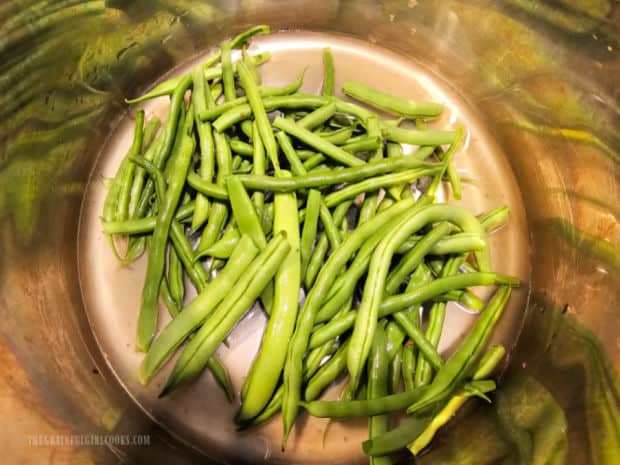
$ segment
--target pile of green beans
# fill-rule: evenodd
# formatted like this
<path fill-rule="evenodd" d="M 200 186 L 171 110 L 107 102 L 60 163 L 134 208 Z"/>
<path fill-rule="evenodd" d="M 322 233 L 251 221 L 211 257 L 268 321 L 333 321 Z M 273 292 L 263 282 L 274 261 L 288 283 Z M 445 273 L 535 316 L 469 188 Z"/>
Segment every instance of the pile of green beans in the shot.
<path fill-rule="evenodd" d="M 231 400 L 239 388 L 242 400 L 235 420 L 239 428 L 256 427 L 281 411 L 283 424 L 283 449 L 301 407 L 314 416 L 336 418 L 369 416 L 369 440 L 362 446 L 373 464 L 391 464 L 390 453 L 406 447 L 417 455 L 469 396 L 483 397 L 496 386 L 489 377 L 505 352 L 502 347 L 484 348 L 518 280 L 492 272 L 488 234 L 506 223 L 510 212 L 506 206 L 476 215 L 457 205 L 437 202 L 436 190 L 445 181 L 460 199 L 460 183 L 453 161 L 466 131 L 428 128 L 426 120 L 442 113 L 443 104 L 403 99 L 351 80 L 335 90 L 335 61 L 330 49 L 323 49 L 324 79 L 320 96 L 301 93 L 305 70 L 291 84 L 276 88 L 262 85 L 258 68 L 270 55 L 249 56 L 246 42 L 255 34 L 269 33 L 268 26 L 257 26 L 222 44 L 211 58 L 185 75 L 169 79 L 143 95 L 126 101 L 132 105 L 154 98 L 170 98 L 170 110 L 165 123 L 136 112 L 134 140 L 109 187 L 102 213 L 103 229 L 115 255 L 128 264 L 147 250 L 147 266 L 137 327 L 137 349 L 146 353 L 137 377 L 145 385 L 160 373 L 176 351 L 181 351 L 160 395 L 165 395 L 198 377 L 206 366 Z M 261 345 L 243 386 L 232 386 L 225 366 L 217 357 L 218 349 L 235 325 L 258 302 L 268 319 Z M 475 325 L 449 359 L 437 350 L 449 301 L 479 314 Z M 346 379 L 340 400 L 320 400 L 324 389 Z M 468 288 L 476 286 L 498 286 L 487 303 Z M 171 317 L 158 334 L 159 299 Z M 411 415 L 390 431 L 392 412 Z M 397 120 L 382 119 L 382 111 L 398 116 Z M 419 146 L 412 154 L 403 148 L 403 144 Z"/>

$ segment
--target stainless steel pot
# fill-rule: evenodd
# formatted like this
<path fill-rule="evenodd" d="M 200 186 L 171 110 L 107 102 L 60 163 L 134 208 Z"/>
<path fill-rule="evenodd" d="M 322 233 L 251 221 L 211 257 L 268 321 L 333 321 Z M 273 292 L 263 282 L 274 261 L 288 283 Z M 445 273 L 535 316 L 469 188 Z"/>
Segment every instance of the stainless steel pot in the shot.
<path fill-rule="evenodd" d="M 416 461 L 425 464 L 620 464 L 620 339 L 618 328 L 620 285 L 619 165 L 620 159 L 620 39 L 620 5 L 612 0 L 544 1 L 533 0 L 481 1 L 289 1 L 194 2 L 181 0 L 130 3 L 115 1 L 12 1 L 0 4 L 0 148 L 0 212 L 2 236 L 0 262 L 0 407 L 2 464 L 140 463 L 257 462 L 260 440 L 269 461 L 287 463 L 349 463 L 357 457 L 322 452 L 321 436 L 304 432 L 310 453 L 280 455 L 259 432 L 237 435 L 224 420 L 213 421 L 214 410 L 183 412 L 184 403 L 177 399 L 160 412 L 148 409 L 126 382 L 110 351 L 134 349 L 106 347 L 91 313 L 89 322 L 85 305 L 92 294 L 84 286 L 103 264 L 101 257 L 85 254 L 77 227 L 89 210 L 83 199 L 116 144 L 129 113 L 122 99 L 136 94 L 170 71 L 186 65 L 223 39 L 257 22 L 288 32 L 275 41 L 290 52 L 296 40 L 306 44 L 336 43 L 349 74 L 366 73 L 388 80 L 413 68 L 412 79 L 446 95 L 459 115 L 480 133 L 479 153 L 488 153 L 491 186 L 502 187 L 518 207 L 514 235 L 505 232 L 498 252 L 526 274 L 530 293 L 524 320 L 517 318 L 508 327 L 516 344 L 492 405 L 476 402 L 437 437 L 430 450 Z M 205 435 L 218 441 L 200 441 L 181 426 L 186 415 L 198 422 L 203 414 Z M 355 51 L 367 65 L 356 70 Z M 124 284 L 127 295 L 141 285 Z M 265 69 L 277 80 L 278 67 Z M 355 425 L 339 426 L 342 433 Z M 206 394 L 195 388 L 194 397 Z"/>

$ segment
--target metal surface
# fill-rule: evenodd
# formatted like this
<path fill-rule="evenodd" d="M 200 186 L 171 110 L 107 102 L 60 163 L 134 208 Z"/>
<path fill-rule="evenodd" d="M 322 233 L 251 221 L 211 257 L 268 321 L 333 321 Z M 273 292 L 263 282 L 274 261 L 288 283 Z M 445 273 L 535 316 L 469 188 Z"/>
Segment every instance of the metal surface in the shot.
<path fill-rule="evenodd" d="M 233 420 L 238 404 L 228 405 L 224 395 L 207 372 L 193 385 L 163 399 L 157 398 L 173 365 L 169 364 L 146 389 L 139 385 L 136 374 L 143 355 L 134 351 L 137 317 L 145 268 L 145 259 L 129 267 L 121 267 L 112 252 L 102 231 L 100 218 L 106 191 L 102 179 L 114 175 L 131 142 L 134 122 L 127 118 L 114 130 L 95 167 L 86 194 L 81 215 L 78 256 L 79 275 L 86 309 L 95 336 L 108 363 L 125 388 L 141 407 L 165 428 L 207 454 L 235 462 L 259 463 L 263 460 L 285 463 L 363 463 L 365 459 L 359 446 L 366 436 L 366 422 L 330 422 L 302 415 L 285 454 L 280 451 L 281 421 L 278 416 L 264 426 L 242 434 L 236 433 Z M 418 63 L 378 46 L 344 36 L 313 33 L 281 33 L 256 39 L 251 51 L 272 53 L 272 59 L 260 69 L 263 83 L 274 86 L 283 85 L 295 79 L 304 67 L 308 66 L 302 91 L 319 94 L 322 81 L 322 48 L 329 46 L 333 51 L 336 67 L 336 89 L 347 79 L 362 79 L 365 83 L 405 98 L 445 102 L 446 108 L 441 118 L 433 122 L 433 127 L 453 129 L 465 124 L 469 134 L 455 162 L 460 175 L 470 180 L 464 184 L 462 203 L 471 211 L 478 214 L 505 204 L 511 208 L 512 214 L 509 224 L 491 238 L 494 267 L 497 271 L 522 278 L 527 286 L 516 292 L 494 335 L 495 340 L 511 348 L 519 334 L 526 305 L 529 265 L 528 238 L 520 192 L 505 156 L 489 131 L 477 116 L 479 112 L 445 82 Z M 258 347 L 265 323 L 261 310 L 256 308 L 242 321 L 229 338 L 229 348 L 221 347 L 218 354 L 229 370 L 234 386 L 238 393 Z M 450 303 L 439 350 L 447 355 L 457 345 L 477 317 Z M 167 98 L 152 101 L 146 108 L 146 113 L 165 117 Z M 170 320 L 162 303 L 160 310 L 160 329 Z M 336 399 L 339 389 L 332 389 L 329 396 Z M 174 72 L 188 72 L 189 64 Z"/>
<path fill-rule="evenodd" d="M 102 147 L 107 147 L 95 171 L 111 174 L 115 142 L 119 151 L 128 141 L 106 139 L 123 132 L 127 110 L 122 98 L 135 95 L 170 70 L 188 63 L 222 40 L 256 23 L 269 23 L 274 30 L 331 32 L 360 40 L 373 57 L 382 46 L 399 56 L 349 70 L 359 80 L 392 63 L 406 63 L 395 75 L 426 76 L 429 82 L 417 82 L 411 93 L 441 91 L 485 141 L 497 143 L 486 152 L 472 152 L 457 158 L 462 169 L 481 156 L 500 165 L 490 165 L 499 173 L 512 172 L 519 188 L 506 188 L 507 202 L 520 191 L 526 219 L 512 222 L 528 229 L 528 245 L 505 249 L 505 240 L 495 250 L 509 254 L 530 253 L 513 264 L 531 264 L 531 304 L 509 367 L 491 405 L 476 404 L 436 438 L 430 450 L 417 461 L 423 465 L 472 463 L 604 465 L 620 463 L 620 392 L 617 375 L 620 364 L 618 325 L 620 293 L 619 154 L 620 4 L 608 0 L 404 1 L 214 1 L 160 0 L 153 2 L 50 2 L 14 0 L 0 4 L 0 394 L 2 463 L 27 464 L 206 463 L 204 454 L 180 439 L 174 425 L 187 428 L 180 410 L 154 421 L 128 396 L 133 368 L 104 358 L 99 350 L 131 353 L 131 346 L 107 348 L 102 330 L 91 331 L 79 283 L 88 291 L 87 280 L 106 277 L 84 272 L 96 269 L 95 256 L 79 254 L 83 273 L 78 277 L 78 222 L 87 184 Z M 149 446 L 34 445 L 32 435 L 65 438 L 73 434 L 144 434 L 149 438 Z M 210 433 L 191 436 L 200 448 L 226 426 L 218 422 Z M 255 438 L 239 437 L 233 446 L 241 455 Z M 126 323 L 133 326 L 136 305 L 127 305 Z M 201 392 L 210 382 L 208 375 L 192 388 Z M 86 303 L 94 327 L 97 305 Z M 344 43 L 341 36 L 328 35 L 330 44 Z M 480 193 L 504 182 L 493 179 Z M 117 339 L 131 332 L 121 325 Z M 385 73 L 380 81 L 387 84 L 394 76 Z M 509 262 L 502 256 L 495 260 L 498 267 Z M 255 445 L 260 460 L 266 447 Z M 342 458 L 351 449 L 342 441 Z M 129 389 L 124 389 L 107 362 Z M 512 233 L 506 227 L 497 237 Z M 95 248 L 95 240 L 81 243 Z"/>

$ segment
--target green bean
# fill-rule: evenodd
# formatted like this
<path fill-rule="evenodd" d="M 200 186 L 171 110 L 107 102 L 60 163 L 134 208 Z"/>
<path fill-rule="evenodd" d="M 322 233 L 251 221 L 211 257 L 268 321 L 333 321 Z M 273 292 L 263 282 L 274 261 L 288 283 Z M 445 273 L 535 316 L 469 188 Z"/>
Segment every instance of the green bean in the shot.
<path fill-rule="evenodd" d="M 203 290 L 208 280 L 208 275 L 201 263 L 194 262 L 193 257 L 193 253 L 191 245 L 188 239 L 185 235 L 183 228 L 177 221 L 173 220 L 170 229 L 170 237 L 174 247 L 192 283 L 198 292 Z"/>
<path fill-rule="evenodd" d="M 130 193 L 134 175 L 135 168 L 135 164 L 129 162 L 126 166 L 122 174 L 121 187 L 118 195 L 117 208 L 115 219 L 119 221 L 125 221 L 129 216 L 129 209 Z M 140 110 L 136 114 L 135 128 L 133 141 L 128 153 L 128 157 L 133 156 L 138 156 L 142 150 L 144 135 L 144 111 Z"/>
<path fill-rule="evenodd" d="M 247 268 L 245 272 L 207 320 L 195 334 L 182 353 L 175 366 L 162 393 L 164 395 L 170 392 L 179 385 L 188 382 L 197 375 L 232 328 L 248 309 L 265 288 L 290 250 L 290 246 L 283 235 L 277 235 Z"/>
<path fill-rule="evenodd" d="M 333 319 L 313 332 L 310 338 L 308 346 L 309 349 L 313 349 L 320 346 L 325 343 L 336 338 L 344 333 L 353 326 L 357 312 L 353 310 Z"/>
<path fill-rule="evenodd" d="M 384 299 L 379 310 L 379 317 L 384 317 L 416 304 L 420 304 L 426 300 L 430 300 L 441 295 L 445 292 L 456 289 L 461 289 L 472 286 L 491 285 L 519 286 L 520 282 L 518 279 L 493 273 L 479 272 L 452 276 L 444 278 L 439 278 L 422 287 L 413 290 L 399 295 L 395 295 Z"/>
<path fill-rule="evenodd" d="M 132 238 L 128 241 L 128 245 L 127 250 L 125 256 L 121 258 L 121 262 L 122 266 L 126 266 L 136 260 L 143 255 L 146 249 L 146 238 L 147 237 L 143 236 Z M 131 239 L 134 239 L 133 242 Z"/>
<path fill-rule="evenodd" d="M 343 85 L 343 93 L 365 103 L 380 109 L 397 115 L 401 115 L 409 118 L 428 117 L 438 116 L 443 111 L 443 105 L 430 102 L 418 102 L 404 99 L 373 89 L 362 83 L 354 81 L 346 81 Z"/>
<path fill-rule="evenodd" d="M 323 264 L 324 259 L 329 249 L 329 244 L 327 236 L 325 233 L 321 233 L 309 261 L 304 278 L 304 282 L 307 288 L 310 288 Z M 333 217 L 334 223 L 341 221 L 345 216 L 352 202 L 350 200 L 339 205 L 334 211 Z"/>
<path fill-rule="evenodd" d="M 303 162 L 303 166 L 306 171 L 310 171 L 312 170 L 323 163 L 326 159 L 326 157 L 321 154 L 316 154 L 316 155 L 311 158 L 310 158 Z"/>
<path fill-rule="evenodd" d="M 349 142 L 339 147 L 344 150 L 351 153 L 364 152 L 376 150 L 382 147 L 382 139 L 378 136 L 373 137 L 369 136 L 365 136 L 357 141 Z"/>
<path fill-rule="evenodd" d="M 499 318 L 510 296 L 511 290 L 509 286 L 501 286 L 487 304 L 473 328 L 459 348 L 439 370 L 425 395 L 412 404 L 408 409 L 408 413 L 413 413 L 435 402 L 445 399 L 455 389 L 466 374 L 476 357 L 482 349 L 493 327 Z"/>
<path fill-rule="evenodd" d="M 185 76 L 175 76 L 157 85 L 149 91 L 141 96 L 133 99 L 125 99 L 125 103 L 130 104 L 136 104 L 154 98 L 162 96 L 171 95 L 178 84 Z M 205 63 L 201 66 L 203 71 L 204 77 L 206 81 L 216 79 L 222 77 L 222 67 L 211 67 L 220 57 L 220 50 Z M 271 59 L 271 52 L 264 52 L 250 57 L 255 66 L 262 64 Z M 234 38 L 230 45 L 234 47 Z M 233 64 L 233 72 L 235 69 L 235 64 Z"/>
<path fill-rule="evenodd" d="M 309 146 L 344 165 L 351 166 L 360 166 L 366 163 L 333 144 L 292 122 L 281 117 L 277 117 L 273 122 L 273 126 L 300 140 Z"/>
<path fill-rule="evenodd" d="M 398 392 L 401 382 L 402 374 L 401 370 L 402 366 L 404 347 L 398 347 L 394 356 L 390 364 L 390 394 L 394 394 Z"/>
<path fill-rule="evenodd" d="M 367 109 L 353 103 L 349 102 L 336 98 L 336 109 L 338 112 L 353 116 L 358 119 L 363 123 L 361 124 L 366 124 L 366 121 L 370 118 L 377 115 Z"/>
<path fill-rule="evenodd" d="M 261 137 L 253 137 L 253 161 L 252 174 L 260 176 L 265 175 L 266 163 L 264 147 L 260 138 Z M 252 198 L 254 205 L 258 213 L 262 215 L 264 204 L 264 193 L 257 191 L 253 193 Z M 257 124 L 255 120 L 252 124 L 253 126 L 253 134 L 258 134 Z"/>
<path fill-rule="evenodd" d="M 398 288 L 404 280 L 406 276 L 416 269 L 437 242 L 449 233 L 450 229 L 449 223 L 443 222 L 436 226 L 426 235 L 419 241 L 413 249 L 403 256 L 396 266 L 392 270 L 387 277 L 385 288 L 386 293 L 390 295 L 395 293 Z"/>
<path fill-rule="evenodd" d="M 331 143 L 337 145 L 341 145 L 345 143 L 349 139 L 352 137 L 354 129 L 353 127 L 344 127 L 334 131 L 330 131 L 318 132 L 316 134 Z"/>
<path fill-rule="evenodd" d="M 333 218 L 327 207 L 326 207 L 322 201 L 319 211 L 321 222 L 323 224 L 325 235 L 327 236 L 331 249 L 334 250 L 340 245 L 341 241 L 340 237 L 340 233 Z"/>
<path fill-rule="evenodd" d="M 508 220 L 510 213 L 510 208 L 507 206 L 503 206 L 498 208 L 479 216 L 480 223 L 487 232 L 498 229 L 505 224 Z"/>
<path fill-rule="evenodd" d="M 140 366 L 139 379 L 142 384 L 146 384 L 173 352 L 194 329 L 198 327 L 218 304 L 223 300 L 258 253 L 258 249 L 248 236 L 242 237 L 226 265 L 217 275 L 179 315 L 166 326 L 156 339 L 146 355 Z"/>
<path fill-rule="evenodd" d="M 156 217 L 147 217 L 133 220 L 104 222 L 103 226 L 105 234 L 112 234 L 131 235 L 148 233 L 153 231 L 156 221 Z M 178 221 L 182 221 L 190 217 L 193 213 L 195 204 L 191 202 L 178 209 L 175 215 L 175 219 Z"/>
<path fill-rule="evenodd" d="M 311 288 L 323 264 L 326 255 L 329 249 L 329 244 L 327 236 L 322 233 L 317 241 L 308 263 L 304 276 L 304 283 L 307 289 Z"/>
<path fill-rule="evenodd" d="M 295 331 L 289 347 L 289 351 L 284 372 L 284 385 L 283 410 L 284 433 L 283 444 L 285 443 L 298 411 L 302 377 L 302 359 L 307 347 L 316 314 L 329 290 L 329 286 L 353 253 L 360 248 L 363 241 L 373 234 L 387 222 L 412 206 L 412 201 L 402 201 L 358 228 L 332 253 L 320 272 L 313 287 L 308 294 L 299 315 Z"/>
<path fill-rule="evenodd" d="M 310 188 L 321 188 L 337 184 L 367 180 L 371 181 L 374 176 L 392 173 L 399 176 L 401 170 L 411 170 L 416 168 L 432 170 L 438 169 L 433 165 L 423 162 L 412 157 L 403 157 L 370 162 L 361 167 L 347 168 L 325 173 L 308 174 L 291 178 L 276 178 L 268 176 L 246 175 L 239 177 L 248 189 L 267 190 L 277 192 L 286 192 Z"/>
<path fill-rule="evenodd" d="M 306 207 L 306 216 L 304 221 L 300 244 L 301 276 L 305 276 L 305 272 L 310 258 L 314 241 L 316 237 L 320 206 L 321 204 L 321 195 L 319 191 L 313 189 L 308 192 Z"/>
<path fill-rule="evenodd" d="M 386 396 L 388 392 L 389 368 L 389 358 L 386 350 L 387 346 L 386 338 L 382 325 L 377 328 L 373 341 L 367 367 L 368 379 L 368 384 L 367 399 L 374 399 Z M 370 439 L 385 433 L 388 429 L 389 424 L 387 415 L 377 415 L 369 418 L 368 423 L 368 435 Z M 388 457 L 372 457 L 370 461 L 371 465 L 391 465 L 393 461 Z"/>
<path fill-rule="evenodd" d="M 414 377 L 413 379 L 415 368 L 415 354 L 413 344 L 406 344 L 403 349 L 402 370 L 402 377 L 404 381 L 405 389 L 406 391 L 414 389 Z"/>
<path fill-rule="evenodd" d="M 301 72 L 298 78 L 293 82 L 287 85 L 280 87 L 275 87 L 261 86 L 259 89 L 260 97 L 285 96 L 296 93 L 302 85 L 307 68 L 304 68 Z"/>
<path fill-rule="evenodd" d="M 248 54 L 246 44 L 242 48 L 242 59 L 247 68 L 251 75 L 257 85 L 261 85 L 261 78 L 257 71 L 257 70 L 252 61 L 250 56 Z"/>
<path fill-rule="evenodd" d="M 319 347 L 309 351 L 304 360 L 304 380 L 309 380 L 317 372 L 325 358 L 334 354 L 340 346 L 338 341 L 333 340 L 325 343 Z"/>
<path fill-rule="evenodd" d="M 312 401 L 319 397 L 323 390 L 339 376 L 346 367 L 346 354 L 348 347 L 348 341 L 346 341 L 328 361 L 317 371 L 315 375 L 311 377 L 307 384 L 304 395 L 305 401 Z"/>
<path fill-rule="evenodd" d="M 170 182 L 159 211 L 155 228 L 153 232 L 152 245 L 148 251 L 148 261 L 145 282 L 142 294 L 142 301 L 138 325 L 137 348 L 142 351 L 148 350 L 156 327 L 157 317 L 157 311 L 156 302 L 161 280 L 164 272 L 165 252 L 166 243 L 174 213 L 180 198 L 194 148 L 194 142 L 192 137 L 188 136 L 183 139 L 178 155 L 175 159 L 175 163 L 171 171 Z"/>
<path fill-rule="evenodd" d="M 253 156 L 254 150 L 253 146 L 251 144 L 238 140 L 233 139 L 229 141 L 230 146 L 232 151 L 240 155 L 247 156 Z"/>
<path fill-rule="evenodd" d="M 178 308 L 182 307 L 185 291 L 183 279 L 183 269 L 179 258 L 173 247 L 169 247 L 168 260 L 168 281 L 170 293 Z"/>
<path fill-rule="evenodd" d="M 302 161 L 306 161 L 320 154 L 315 151 L 303 149 L 297 149 L 296 152 L 298 156 Z"/>
<path fill-rule="evenodd" d="M 332 101 L 308 114 L 295 123 L 300 127 L 310 131 L 319 126 L 320 126 L 332 117 L 336 110 L 336 104 Z"/>
<path fill-rule="evenodd" d="M 160 286 L 160 295 L 166 306 L 171 317 L 174 318 L 178 315 L 180 310 L 178 304 L 172 296 L 166 277 L 164 276 L 162 279 Z"/>
<path fill-rule="evenodd" d="M 266 238 L 255 209 L 249 196 L 245 190 L 240 180 L 235 176 L 231 176 L 227 178 L 228 193 L 229 191 L 231 205 L 235 220 L 242 235 L 246 234 L 252 238 L 259 249 L 264 249 L 267 243 Z M 295 222 L 297 223 L 296 217 Z"/>
<path fill-rule="evenodd" d="M 198 192 L 205 195 L 207 197 L 220 200 L 229 200 L 229 194 L 226 188 L 222 186 L 217 184 L 213 184 L 203 179 L 196 173 L 190 172 L 187 179 L 188 184 Z"/>
<path fill-rule="evenodd" d="M 215 150 L 211 124 L 207 122 L 203 122 L 199 119 L 199 115 L 208 108 L 215 106 L 208 83 L 204 78 L 204 74 L 200 68 L 195 67 L 192 74 L 193 82 L 192 101 L 194 104 L 194 117 L 198 136 L 200 153 L 200 162 L 198 174 L 201 179 L 209 182 L 213 181 L 215 160 Z M 207 221 L 209 209 L 209 199 L 204 195 L 200 193 L 196 197 L 196 209 L 192 221 L 191 230 L 195 231 Z"/>
<path fill-rule="evenodd" d="M 275 136 L 282 151 L 289 162 L 290 168 L 294 175 L 299 176 L 306 174 L 305 169 L 292 144 L 290 139 L 285 132 L 278 132 Z M 292 178 L 287 176 L 286 179 L 290 179 Z"/>
<path fill-rule="evenodd" d="M 207 366 L 209 370 L 212 374 L 214 378 L 217 383 L 222 389 L 231 403 L 234 399 L 234 392 L 230 378 L 228 372 L 223 364 L 215 354 L 209 358 L 207 362 Z"/>
<path fill-rule="evenodd" d="M 434 197 L 435 193 L 445 174 L 452 165 L 451 162 L 461 141 L 465 138 L 465 131 L 463 127 L 461 127 L 456 131 L 456 135 L 448 150 L 442 155 L 441 160 L 442 170 L 438 173 L 432 181 L 425 195 Z M 450 181 L 453 185 L 453 189 L 458 189 L 460 193 L 460 182 L 456 173 L 452 172 L 451 174 Z"/>
<path fill-rule="evenodd" d="M 437 415 L 435 415 L 430 423 L 420 435 L 412 442 L 407 446 L 412 454 L 416 455 L 424 448 L 428 445 L 440 427 L 444 425 L 453 418 L 455 414 L 471 395 L 471 394 L 464 392 L 450 399 L 450 400 Z M 503 346 L 493 346 L 486 353 L 473 376 L 474 381 L 481 380 L 489 375 L 505 355 L 505 350 Z"/>
<path fill-rule="evenodd" d="M 258 25 L 250 28 L 242 32 L 233 38 L 230 42 L 230 47 L 234 49 L 245 43 L 252 37 L 259 34 L 268 34 L 270 31 L 270 27 L 267 25 Z"/>
<path fill-rule="evenodd" d="M 221 239 L 210 247 L 206 249 L 196 252 L 195 259 L 197 260 L 204 257 L 212 257 L 220 259 L 228 259 L 235 247 L 238 243 L 240 236 L 239 230 L 235 228 L 235 229 L 224 233 Z"/>
<path fill-rule="evenodd" d="M 247 392 L 237 416 L 237 421 L 243 422 L 255 417 L 260 413 L 268 402 L 275 390 L 284 365 L 288 343 L 293 332 L 298 311 L 299 293 L 301 276 L 300 265 L 300 239 L 299 224 L 296 217 L 297 211 L 297 201 L 294 193 L 288 194 L 279 193 L 274 196 L 274 234 L 284 233 L 290 247 L 288 254 L 275 274 L 274 297 L 272 309 L 258 354 L 254 361 L 246 382 Z"/>
<path fill-rule="evenodd" d="M 325 204 L 330 208 L 341 203 L 342 201 L 353 198 L 362 193 L 370 191 L 375 191 L 383 187 L 387 187 L 399 184 L 411 182 L 418 178 L 432 174 L 437 172 L 437 168 L 421 168 L 408 170 L 375 177 L 351 185 L 325 196 Z"/>
<path fill-rule="evenodd" d="M 446 312 L 446 304 L 443 302 L 436 302 L 431 307 L 429 314 L 429 320 L 425 335 L 433 347 L 437 348 L 442 331 Z M 415 382 L 415 387 L 423 386 L 430 383 L 432 375 L 432 369 L 430 364 L 421 354 L 416 361 Z M 444 268 L 441 276 L 446 277 L 454 275 L 458 272 L 459 265 L 463 260 L 463 256 L 457 256 L 449 259 Z"/>
<path fill-rule="evenodd" d="M 231 56 L 231 43 L 226 41 L 220 45 L 221 55 L 222 78 L 225 101 L 230 101 L 236 99 L 236 94 L 234 78 L 234 73 Z M 243 63 L 238 63 L 237 68 L 241 65 L 246 65 Z"/>
<path fill-rule="evenodd" d="M 265 110 L 269 111 L 279 109 L 316 108 L 324 105 L 329 102 L 328 98 L 314 95 L 297 93 L 292 95 L 266 97 L 262 100 Z M 221 115 L 213 122 L 213 126 L 217 131 L 222 132 L 235 124 L 248 118 L 253 114 L 249 104 L 245 103 L 232 108 Z"/>
<path fill-rule="evenodd" d="M 364 400 L 342 401 L 322 401 L 302 402 L 301 404 L 310 415 L 321 418 L 339 418 L 366 417 L 385 414 L 391 412 L 402 410 L 412 403 L 423 396 L 431 387 L 424 387 L 385 396 L 379 398 Z"/>
<path fill-rule="evenodd" d="M 197 250 L 201 251 L 208 248 L 215 243 L 228 216 L 228 207 L 223 203 L 214 201 L 211 206 L 206 227 L 203 230 Z M 232 173 L 231 164 L 232 163 L 230 149 L 226 136 L 218 132 L 214 132 L 215 153 L 218 172 L 217 177 L 217 185 L 224 187 L 226 182 L 226 178 Z M 188 178 L 193 178 L 193 176 L 188 176 Z"/>
<path fill-rule="evenodd" d="M 324 48 L 323 51 L 324 76 L 322 88 L 322 96 L 334 96 L 334 83 L 335 79 L 334 64 L 333 56 L 330 48 Z"/>
<path fill-rule="evenodd" d="M 456 131 L 426 130 L 412 130 L 389 126 L 382 126 L 382 134 L 385 139 L 389 141 L 414 145 L 425 146 L 436 146 L 446 144 L 452 144 L 456 137 Z"/>
<path fill-rule="evenodd" d="M 484 231 L 476 218 L 463 208 L 442 204 L 444 205 L 420 205 L 404 215 L 400 223 L 379 243 L 370 262 L 368 275 L 357 319 L 351 337 L 352 341 L 349 356 L 348 368 L 351 379 L 355 381 L 360 373 L 361 364 L 365 363 L 369 348 L 369 342 L 376 327 L 377 317 L 383 296 L 387 272 L 393 255 L 397 247 L 410 235 L 426 225 L 439 221 L 449 221 L 466 231 L 477 233 L 485 237 Z M 423 336 L 415 326 L 410 325 L 410 335 L 427 357 L 435 355 L 427 345 L 420 346 L 419 336 Z M 490 269 L 490 257 L 487 246 L 485 250 L 474 253 L 483 271 Z M 403 325 L 400 317 L 398 322 Z"/>
<path fill-rule="evenodd" d="M 249 72 L 244 64 L 240 63 L 237 68 L 241 84 L 245 92 L 257 125 L 258 132 L 263 143 L 268 157 L 277 172 L 279 171 L 278 151 L 272 128 L 267 115 L 263 101 L 260 96 L 255 82 L 253 82 Z"/>

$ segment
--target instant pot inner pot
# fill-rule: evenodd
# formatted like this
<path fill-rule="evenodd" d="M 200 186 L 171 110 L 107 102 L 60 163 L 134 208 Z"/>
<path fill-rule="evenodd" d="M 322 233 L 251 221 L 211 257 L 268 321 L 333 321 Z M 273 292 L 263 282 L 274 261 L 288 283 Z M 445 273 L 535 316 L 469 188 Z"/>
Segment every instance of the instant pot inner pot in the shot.
<path fill-rule="evenodd" d="M 112 253 L 102 231 L 100 216 L 106 191 L 102 178 L 112 177 L 131 143 L 134 111 L 130 111 L 110 136 L 93 171 L 82 209 L 78 251 L 80 280 L 85 306 L 94 335 L 106 361 L 128 393 L 145 412 L 170 432 L 210 456 L 235 463 L 242 461 L 256 463 L 267 459 L 283 463 L 368 463 L 360 445 L 367 435 L 366 420 L 338 421 L 310 418 L 302 411 L 284 453 L 280 451 L 281 421 L 278 415 L 260 428 L 238 433 L 232 420 L 239 401 L 230 404 L 207 371 L 195 382 L 162 399 L 157 398 L 174 363 L 168 363 L 147 388 L 138 384 L 137 373 L 143 354 L 136 351 L 134 345 L 138 313 L 146 263 L 145 257 L 126 268 L 121 266 Z M 322 48 L 331 47 L 335 61 L 337 90 L 345 79 L 359 80 L 378 89 L 407 98 L 444 102 L 446 107 L 441 117 L 430 125 L 439 128 L 467 127 L 467 138 L 455 161 L 459 173 L 463 178 L 463 205 L 476 214 L 507 204 L 512 212 L 509 224 L 490 236 L 494 271 L 520 277 L 527 283 L 529 271 L 528 233 L 520 191 L 503 152 L 479 117 L 474 103 L 467 100 L 466 90 L 452 88 L 438 76 L 432 74 L 424 66 L 378 46 L 344 36 L 305 32 L 285 32 L 256 38 L 252 41 L 251 52 L 271 51 L 272 59 L 259 68 L 265 85 L 276 86 L 292 83 L 307 66 L 302 92 L 320 93 L 323 72 Z M 217 353 L 229 370 L 237 395 L 260 342 L 266 319 L 260 308 L 256 307 L 249 312 L 228 338 L 229 347 L 221 346 Z M 512 348 L 521 328 L 527 301 L 527 290 L 525 286 L 513 293 L 512 299 L 494 333 L 494 340 Z M 452 351 L 477 318 L 456 304 L 450 304 L 439 349 L 445 356 Z M 147 102 L 144 106 L 147 116 L 156 114 L 165 119 L 168 105 L 165 97 Z M 170 319 L 162 303 L 159 313 L 159 328 L 165 326 Z M 204 55 L 173 74 L 185 72 L 210 54 L 207 50 Z M 340 390 L 335 385 L 326 394 L 326 398 L 336 398 Z M 451 201 L 447 188 L 443 194 Z"/>

